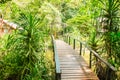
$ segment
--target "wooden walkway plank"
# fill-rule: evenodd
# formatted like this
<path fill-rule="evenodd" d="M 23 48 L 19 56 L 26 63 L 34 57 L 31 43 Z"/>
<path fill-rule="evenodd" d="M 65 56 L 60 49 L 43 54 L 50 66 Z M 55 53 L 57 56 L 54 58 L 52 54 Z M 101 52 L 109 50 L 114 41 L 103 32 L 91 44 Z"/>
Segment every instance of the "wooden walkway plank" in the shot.
<path fill-rule="evenodd" d="M 72 47 L 67 44 L 63 41 L 59 40 L 55 40 L 56 44 L 56 47 L 60 63 L 60 67 L 62 72 L 61 76 L 61 80 L 99 80 L 97 76 L 92 72 L 88 65 L 85 61 L 76 51 L 72 49 Z"/>

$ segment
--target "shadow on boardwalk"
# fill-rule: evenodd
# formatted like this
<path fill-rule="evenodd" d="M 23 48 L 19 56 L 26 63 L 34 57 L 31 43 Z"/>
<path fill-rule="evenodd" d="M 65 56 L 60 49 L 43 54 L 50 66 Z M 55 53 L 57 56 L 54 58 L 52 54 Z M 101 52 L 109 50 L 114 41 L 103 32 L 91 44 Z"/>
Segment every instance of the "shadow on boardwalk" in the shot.
<path fill-rule="evenodd" d="M 61 76 L 61 80 L 99 80 L 97 76 L 92 72 L 88 65 L 85 61 L 76 51 L 72 49 L 72 47 L 68 45 L 68 44 L 63 41 L 59 40 L 54 41 L 56 42 L 56 45 L 59 58 L 60 62 L 60 67 L 62 72 Z"/>

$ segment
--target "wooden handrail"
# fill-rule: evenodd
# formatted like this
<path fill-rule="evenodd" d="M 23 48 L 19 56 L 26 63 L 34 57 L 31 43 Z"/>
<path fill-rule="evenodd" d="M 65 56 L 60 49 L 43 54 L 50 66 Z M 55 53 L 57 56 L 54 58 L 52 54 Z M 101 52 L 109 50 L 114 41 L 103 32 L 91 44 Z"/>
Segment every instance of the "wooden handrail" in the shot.
<path fill-rule="evenodd" d="M 56 43 L 54 39 L 54 36 L 52 34 L 51 39 L 52 37 L 53 50 L 54 54 L 53 57 L 54 55 L 55 67 L 55 76 L 56 80 L 61 80 L 61 74 L 60 63 L 57 51 L 56 50 Z"/>
<path fill-rule="evenodd" d="M 80 42 L 80 46 L 84 45 L 90 52 L 92 54 L 102 62 L 106 65 L 113 71 L 117 71 L 117 69 L 109 63 L 106 61 L 101 57 L 100 58 L 100 54 L 99 56 L 98 53 L 93 50 L 85 43 L 80 40 L 79 40 L 67 35 L 67 36 L 64 37 L 69 37 L 69 40 L 70 40 L 71 37 L 72 39 L 77 41 Z M 75 41 L 73 42 L 74 44 L 74 49 L 75 47 Z M 81 53 L 81 47 L 80 49 L 80 55 Z M 91 68 L 91 63 L 90 66 Z M 67 41 L 69 42 L 71 41 Z M 90 57 L 91 57 L 91 56 L 90 55 Z"/>

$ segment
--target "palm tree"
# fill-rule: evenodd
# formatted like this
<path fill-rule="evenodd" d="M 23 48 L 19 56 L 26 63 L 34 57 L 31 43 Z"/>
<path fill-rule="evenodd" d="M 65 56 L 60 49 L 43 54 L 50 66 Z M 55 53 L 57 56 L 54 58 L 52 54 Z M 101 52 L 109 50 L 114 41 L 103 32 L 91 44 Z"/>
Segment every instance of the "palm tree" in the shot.
<path fill-rule="evenodd" d="M 120 45 L 120 44 L 117 44 L 118 40 L 116 40 L 114 39 L 118 37 L 114 37 L 117 36 L 117 35 L 119 31 L 119 26 L 120 28 L 119 24 L 118 26 L 119 22 L 116 18 L 117 18 L 119 13 L 120 1 L 118 0 L 105 0 L 107 1 L 100 0 L 100 1 L 102 4 L 102 8 L 103 12 L 102 16 L 104 20 L 103 22 L 104 26 L 103 24 L 104 34 L 104 44 L 105 42 L 104 46 L 105 44 L 106 54 L 107 52 L 106 57 L 107 55 L 106 59 L 112 64 L 113 64 L 114 67 L 116 63 L 115 64 L 116 60 L 116 55 L 119 53 L 115 51 L 115 48 L 120 48 L 116 45 Z M 115 76 L 111 76 L 111 78 L 113 80 Z M 109 71 L 111 70 L 107 69 L 108 70 L 108 74 L 111 72 Z M 106 77 L 106 80 L 110 79 L 110 78 Z"/>

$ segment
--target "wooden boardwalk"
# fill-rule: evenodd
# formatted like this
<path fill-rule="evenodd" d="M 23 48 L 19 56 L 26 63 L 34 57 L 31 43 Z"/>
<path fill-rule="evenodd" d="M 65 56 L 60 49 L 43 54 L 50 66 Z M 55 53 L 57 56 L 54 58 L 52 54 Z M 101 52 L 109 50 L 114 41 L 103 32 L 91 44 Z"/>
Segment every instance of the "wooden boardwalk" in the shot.
<path fill-rule="evenodd" d="M 67 44 L 63 41 L 59 40 L 55 40 L 56 44 L 56 47 L 60 63 L 61 73 L 62 71 L 61 76 L 61 80 L 99 80 L 97 77 L 91 70 L 88 66 L 88 65 L 82 57 L 73 49 L 72 48 L 72 47 Z"/>

